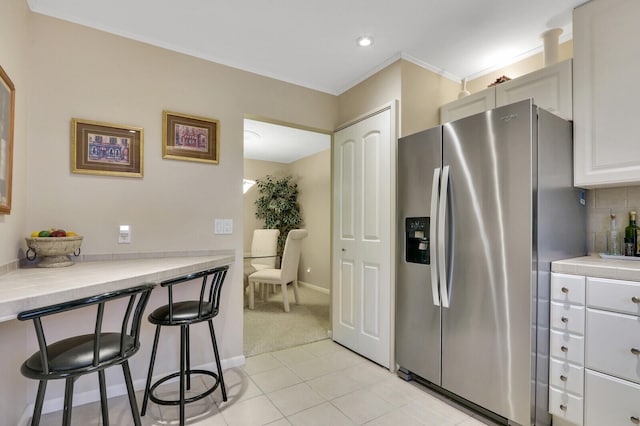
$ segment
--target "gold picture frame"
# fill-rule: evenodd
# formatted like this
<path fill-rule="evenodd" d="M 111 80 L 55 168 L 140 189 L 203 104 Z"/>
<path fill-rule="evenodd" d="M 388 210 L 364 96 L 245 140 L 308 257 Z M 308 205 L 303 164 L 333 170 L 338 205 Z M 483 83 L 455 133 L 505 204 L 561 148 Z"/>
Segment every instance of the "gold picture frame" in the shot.
<path fill-rule="evenodd" d="M 13 150 L 14 138 L 15 104 L 15 86 L 4 69 L 0 66 L 0 214 L 10 214 L 11 210 L 12 188 Z"/>
<path fill-rule="evenodd" d="M 163 111 L 163 158 L 190 161 L 202 162 L 215 164 L 219 164 L 219 136 L 220 130 L 219 121 L 214 119 L 184 114 L 168 111 Z"/>
<path fill-rule="evenodd" d="M 143 177 L 143 156 L 144 134 L 143 128 L 74 118 L 71 125 L 72 142 L 71 157 L 72 173 L 103 175 L 110 176 Z"/>

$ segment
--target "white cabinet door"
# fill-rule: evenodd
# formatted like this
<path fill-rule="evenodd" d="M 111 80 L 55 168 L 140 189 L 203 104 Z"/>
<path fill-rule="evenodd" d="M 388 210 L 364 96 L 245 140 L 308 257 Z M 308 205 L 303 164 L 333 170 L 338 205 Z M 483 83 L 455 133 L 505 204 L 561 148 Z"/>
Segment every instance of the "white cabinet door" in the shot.
<path fill-rule="evenodd" d="M 585 384 L 586 399 L 585 408 L 585 426 L 631 426 L 640 424 L 640 386 L 614 377 L 604 375 L 587 369 Z"/>
<path fill-rule="evenodd" d="M 572 60 L 567 60 L 500 84 L 495 87 L 496 93 L 496 105 L 497 107 L 533 97 L 534 104 L 568 120 L 573 119 L 572 88 Z"/>
<path fill-rule="evenodd" d="M 333 162 L 333 221 L 332 307 L 333 340 L 390 369 L 393 364 L 391 334 L 395 291 L 393 285 L 391 259 L 395 259 L 392 241 L 392 208 L 395 204 L 393 196 L 395 169 L 395 108 L 390 107 L 334 133 Z"/>
<path fill-rule="evenodd" d="M 640 85 L 635 80 L 640 73 L 640 26 L 637 21 L 640 14 L 640 0 L 594 0 L 575 9 L 573 22 L 574 50 L 574 185 L 581 187 L 632 184 L 640 183 L 640 141 L 637 124 L 640 113 Z"/>
<path fill-rule="evenodd" d="M 475 93 L 461 99 L 446 104 L 440 107 L 441 119 L 441 123 L 444 123 L 452 121 L 495 108 L 495 90 L 493 87 Z"/>

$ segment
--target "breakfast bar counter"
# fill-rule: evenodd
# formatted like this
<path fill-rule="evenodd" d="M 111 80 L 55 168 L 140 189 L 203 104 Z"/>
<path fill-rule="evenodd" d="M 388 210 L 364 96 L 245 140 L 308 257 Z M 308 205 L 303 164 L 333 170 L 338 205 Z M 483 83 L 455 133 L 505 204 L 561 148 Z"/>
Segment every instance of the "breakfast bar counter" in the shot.
<path fill-rule="evenodd" d="M 232 252 L 222 254 L 201 256 L 154 257 L 119 260 L 79 261 L 69 267 L 51 268 L 25 267 L 0 275 L 0 322 L 16 319 L 18 312 L 26 310 L 129 287 L 148 282 L 155 283 L 207 269 L 232 263 L 236 260 Z"/>

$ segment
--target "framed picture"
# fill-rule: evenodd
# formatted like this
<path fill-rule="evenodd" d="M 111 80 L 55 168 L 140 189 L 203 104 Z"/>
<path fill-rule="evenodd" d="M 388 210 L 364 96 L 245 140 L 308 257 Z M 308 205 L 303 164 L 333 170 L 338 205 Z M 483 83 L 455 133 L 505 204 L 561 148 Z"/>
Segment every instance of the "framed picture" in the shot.
<path fill-rule="evenodd" d="M 218 120 L 166 111 L 163 111 L 163 158 L 219 164 L 219 134 L 220 130 Z"/>
<path fill-rule="evenodd" d="M 72 139 L 71 160 L 73 173 L 134 177 L 143 177 L 143 128 L 72 118 Z"/>
<path fill-rule="evenodd" d="M 15 106 L 15 87 L 9 77 L 0 65 L 0 214 L 9 214 L 11 210 L 12 182 L 13 150 L 14 124 Z"/>

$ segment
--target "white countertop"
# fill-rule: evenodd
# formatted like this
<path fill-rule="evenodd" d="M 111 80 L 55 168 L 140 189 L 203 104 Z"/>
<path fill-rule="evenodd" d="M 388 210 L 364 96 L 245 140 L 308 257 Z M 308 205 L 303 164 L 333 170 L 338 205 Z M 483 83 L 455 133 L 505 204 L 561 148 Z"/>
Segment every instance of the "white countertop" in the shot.
<path fill-rule="evenodd" d="M 586 256 L 557 261 L 552 262 L 551 270 L 553 272 L 603 278 L 636 281 L 640 281 L 640 258 L 634 258 L 639 260 L 633 260 L 602 258 L 596 254 L 592 256 Z"/>
<path fill-rule="evenodd" d="M 222 255 L 145 258 L 123 260 L 91 261 L 76 262 L 73 266 L 57 268 L 43 268 L 31 267 L 18 269 L 0 276 L 0 322 L 15 319 L 19 312 L 26 310 L 129 287 L 149 282 L 156 283 L 172 278 L 215 267 L 233 263 L 236 259 L 231 253 Z"/>

